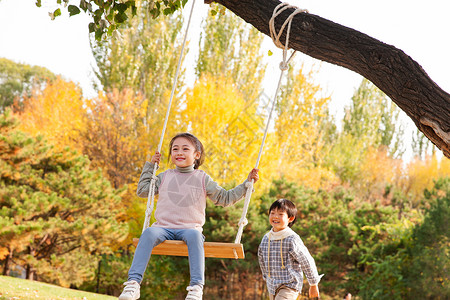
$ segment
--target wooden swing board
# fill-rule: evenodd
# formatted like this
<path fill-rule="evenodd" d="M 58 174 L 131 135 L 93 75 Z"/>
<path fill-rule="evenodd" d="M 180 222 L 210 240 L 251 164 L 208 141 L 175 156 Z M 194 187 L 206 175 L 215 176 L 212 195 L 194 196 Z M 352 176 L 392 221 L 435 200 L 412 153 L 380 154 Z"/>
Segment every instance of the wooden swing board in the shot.
<path fill-rule="evenodd" d="M 220 258 L 225 258 L 244 259 L 245 257 L 243 246 L 242 244 L 231 243 L 211 242 L 204 242 L 205 257 Z M 188 250 L 187 246 L 183 241 L 175 240 L 166 240 L 166 241 L 153 248 L 152 255 L 158 255 L 181 256 L 188 256 Z M 137 238 L 133 238 L 133 244 L 137 247 L 139 239 Z"/>

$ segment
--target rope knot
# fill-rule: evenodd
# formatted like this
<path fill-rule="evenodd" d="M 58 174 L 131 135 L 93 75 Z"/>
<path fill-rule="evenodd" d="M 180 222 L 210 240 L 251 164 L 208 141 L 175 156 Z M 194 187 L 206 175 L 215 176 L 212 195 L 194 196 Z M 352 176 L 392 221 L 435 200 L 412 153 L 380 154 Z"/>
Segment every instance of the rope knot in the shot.
<path fill-rule="evenodd" d="M 287 62 L 283 61 L 281 63 L 280 61 L 279 67 L 281 71 L 287 71 L 289 68 L 289 66 Z"/>
<path fill-rule="evenodd" d="M 248 223 L 248 221 L 246 217 L 242 218 L 241 218 L 238 225 L 241 226 L 241 225 L 246 226 Z"/>

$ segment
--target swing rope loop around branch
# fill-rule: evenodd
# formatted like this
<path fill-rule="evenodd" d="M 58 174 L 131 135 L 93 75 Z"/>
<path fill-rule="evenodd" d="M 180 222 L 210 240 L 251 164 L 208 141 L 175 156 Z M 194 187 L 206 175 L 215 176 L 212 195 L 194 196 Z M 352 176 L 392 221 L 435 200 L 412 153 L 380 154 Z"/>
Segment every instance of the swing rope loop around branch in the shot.
<path fill-rule="evenodd" d="M 283 60 L 280 64 L 280 70 L 284 71 L 288 70 L 288 65 L 295 53 L 295 50 L 287 60 L 287 53 L 289 42 L 290 33 L 291 29 L 291 24 L 294 16 L 300 13 L 306 13 L 309 11 L 305 9 L 301 9 L 287 3 L 282 3 L 277 5 L 273 12 L 272 16 L 269 22 L 270 35 L 275 45 L 279 48 L 283 49 Z M 281 27 L 279 32 L 277 34 L 275 27 L 275 18 L 279 15 L 284 11 L 289 8 L 293 8 L 295 9 L 284 22 Z M 287 26 L 285 46 L 281 43 L 280 38 L 282 34 L 286 27 Z"/>

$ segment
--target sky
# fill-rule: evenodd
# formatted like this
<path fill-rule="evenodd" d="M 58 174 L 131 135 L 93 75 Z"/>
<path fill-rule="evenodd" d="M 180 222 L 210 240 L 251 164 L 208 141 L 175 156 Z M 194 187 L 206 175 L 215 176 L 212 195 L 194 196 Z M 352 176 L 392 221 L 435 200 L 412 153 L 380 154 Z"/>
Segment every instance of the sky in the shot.
<path fill-rule="evenodd" d="M 450 0 L 378 0 L 374 1 L 348 0 L 289 0 L 288 3 L 307 10 L 311 13 L 348 27 L 352 28 L 400 49 L 421 65 L 431 78 L 445 91 L 450 92 L 450 17 Z M 34 0 L 0 0 L 0 56 L 21 63 L 46 67 L 51 71 L 79 84 L 88 98 L 95 95 L 91 85 L 93 76 L 92 69 L 95 64 L 89 45 L 88 30 L 89 17 L 85 14 L 69 17 L 67 11 L 53 21 L 49 19 L 48 12 L 56 8 L 56 0 L 42 0 L 43 7 L 37 8 Z M 337 117 L 342 116 L 344 106 L 348 105 L 353 94 L 361 82 L 362 77 L 352 71 L 314 59 L 306 55 L 299 53 L 295 56 L 296 62 L 319 69 L 316 81 L 332 98 L 330 109 Z M 269 91 L 277 89 L 268 85 L 277 82 L 280 72 L 278 66 L 281 60 L 281 50 L 275 47 L 269 38 L 264 44 L 276 55 L 270 56 L 267 73 L 272 75 L 266 77 L 268 95 L 272 97 Z M 198 45 L 198 30 L 201 20 L 205 17 L 208 6 L 201 0 L 196 0 L 193 19 L 188 37 L 191 45 Z M 190 0 L 184 11 L 189 11 L 192 0 Z"/>

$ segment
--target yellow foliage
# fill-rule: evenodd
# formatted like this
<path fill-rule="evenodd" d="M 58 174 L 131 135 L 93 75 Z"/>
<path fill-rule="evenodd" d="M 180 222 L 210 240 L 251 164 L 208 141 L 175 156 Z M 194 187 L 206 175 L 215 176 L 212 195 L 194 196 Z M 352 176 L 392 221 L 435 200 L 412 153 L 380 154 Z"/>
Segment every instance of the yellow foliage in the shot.
<path fill-rule="evenodd" d="M 8 255 L 9 254 L 9 250 L 5 247 L 0 247 L 0 260 L 4 260 Z"/>
<path fill-rule="evenodd" d="M 358 185 L 358 189 L 366 193 L 365 196 L 375 199 L 381 198 L 385 191 L 386 186 L 399 184 L 398 183 L 403 174 L 402 165 L 402 160 L 391 158 L 389 155 L 387 147 L 381 147 L 377 149 L 370 147 L 365 155 L 365 159 L 362 160 L 359 174 L 354 183 Z"/>
<path fill-rule="evenodd" d="M 225 77 L 216 78 L 209 75 L 203 75 L 196 83 L 194 87 L 186 92 L 186 101 L 181 104 L 180 115 L 184 129 L 190 131 L 201 140 L 205 148 L 205 163 L 202 169 L 209 173 L 213 179 L 223 184 L 234 182 L 239 183 L 245 179 L 249 172 L 255 165 L 263 133 L 263 119 L 256 112 L 258 102 L 254 99 L 244 99 L 231 81 Z"/>
<path fill-rule="evenodd" d="M 409 194 L 413 201 L 422 198 L 424 189 L 432 189 L 434 184 L 434 180 L 440 177 L 450 177 L 450 160 L 444 157 L 439 160 L 434 153 L 432 156 L 428 156 L 423 160 L 416 158 L 409 163 L 406 168 L 406 176 L 403 182 L 403 186 L 406 193 Z"/>
<path fill-rule="evenodd" d="M 85 152 L 92 161 L 92 166 L 102 168 L 106 176 L 112 183 L 115 188 L 118 188 L 135 181 L 136 172 L 136 168 L 141 166 L 144 157 L 148 147 L 148 140 L 146 137 L 146 128 L 144 124 L 146 109 L 146 101 L 129 89 L 125 89 L 121 91 L 115 90 L 106 94 L 100 93 L 97 98 L 91 100 L 86 104 L 89 112 L 87 127 L 86 139 L 84 147 Z"/>
<path fill-rule="evenodd" d="M 154 146 L 155 151 L 158 141 L 156 137 L 160 132 L 154 128 L 161 128 L 152 125 L 156 122 L 163 122 L 164 114 L 158 105 L 154 105 L 152 114 L 155 114 L 153 118 L 147 119 L 148 107 L 148 101 L 131 89 L 115 90 L 105 94 L 101 93 L 86 104 L 89 111 L 88 120 L 88 129 L 84 146 L 85 152 L 91 160 L 93 168 L 99 167 L 115 188 L 122 188 L 127 185 L 126 189 L 121 195 L 121 214 L 117 215 L 117 220 L 128 223 L 134 234 L 141 231 L 133 227 L 137 221 L 143 220 L 146 200 L 136 197 L 136 185 L 139 179 L 140 171 L 145 161 L 145 156 L 149 151 L 150 145 Z M 114 250 L 129 244 L 134 236 L 130 235 L 125 241 L 116 241 L 113 247 Z M 137 209 L 137 204 L 141 204 Z"/>
<path fill-rule="evenodd" d="M 293 84 L 291 90 L 286 93 L 278 102 L 278 115 L 275 121 L 275 133 L 270 135 L 268 139 L 268 148 L 269 158 L 272 162 L 272 169 L 276 171 L 273 175 L 280 177 L 282 176 L 289 180 L 298 182 L 311 188 L 317 189 L 321 186 L 329 184 L 335 181 L 335 175 L 329 170 L 323 166 L 323 159 L 326 154 L 325 147 L 321 137 L 320 126 L 321 122 L 326 115 L 328 104 L 331 98 L 318 96 L 319 87 L 308 81 L 309 78 L 304 75 L 301 68 L 293 78 Z"/>
<path fill-rule="evenodd" d="M 30 98 L 24 100 L 24 106 L 23 111 L 17 116 L 21 122 L 20 129 L 34 136 L 41 134 L 52 144 L 58 149 L 61 149 L 68 146 L 72 149 L 82 151 L 79 141 L 80 137 L 86 128 L 86 112 L 84 108 L 84 101 L 81 90 L 72 82 L 68 82 L 58 77 L 55 81 L 49 82 L 43 91 L 35 90 Z"/>

